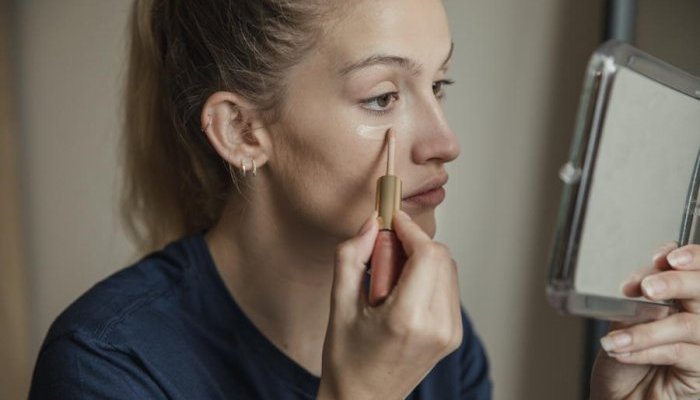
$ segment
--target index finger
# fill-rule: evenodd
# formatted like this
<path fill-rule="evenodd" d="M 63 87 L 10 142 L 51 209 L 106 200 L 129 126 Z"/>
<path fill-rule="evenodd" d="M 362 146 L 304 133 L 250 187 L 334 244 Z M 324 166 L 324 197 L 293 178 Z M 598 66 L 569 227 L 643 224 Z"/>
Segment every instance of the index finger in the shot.
<path fill-rule="evenodd" d="M 430 243 L 432 240 L 415 222 L 411 220 L 410 216 L 402 210 L 398 210 L 395 214 L 392 220 L 392 225 L 403 248 L 407 256 L 411 257 L 420 246 Z"/>
<path fill-rule="evenodd" d="M 700 270 L 700 245 L 696 244 L 689 244 L 674 250 L 667 255 L 666 258 L 668 262 L 674 269 L 685 270 Z"/>
<path fill-rule="evenodd" d="M 641 281 L 646 277 L 653 274 L 671 269 L 672 268 L 665 257 L 671 252 L 679 246 L 676 241 L 670 241 L 657 248 L 652 257 L 652 265 L 641 268 L 632 274 L 620 285 L 620 289 L 623 294 L 628 297 L 638 297 L 643 295 L 641 288 Z"/>

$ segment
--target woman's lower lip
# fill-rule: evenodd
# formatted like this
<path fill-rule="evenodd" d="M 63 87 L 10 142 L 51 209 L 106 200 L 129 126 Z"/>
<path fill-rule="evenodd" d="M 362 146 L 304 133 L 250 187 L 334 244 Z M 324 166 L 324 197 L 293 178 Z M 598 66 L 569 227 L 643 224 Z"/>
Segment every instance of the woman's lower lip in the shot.
<path fill-rule="evenodd" d="M 424 207 L 435 207 L 443 201 L 445 197 L 445 189 L 442 187 L 440 187 L 435 189 L 424 192 L 414 196 L 403 199 L 403 203 L 409 204 L 413 204 Z"/>

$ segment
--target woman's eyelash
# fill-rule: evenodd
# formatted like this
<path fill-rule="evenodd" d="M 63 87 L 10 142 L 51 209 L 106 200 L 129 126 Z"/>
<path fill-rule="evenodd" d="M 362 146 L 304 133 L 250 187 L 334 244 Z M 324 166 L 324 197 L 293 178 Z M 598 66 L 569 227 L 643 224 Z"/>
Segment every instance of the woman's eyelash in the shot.
<path fill-rule="evenodd" d="M 455 81 L 451 79 L 442 79 L 444 80 L 439 80 L 434 82 L 433 85 L 433 92 L 437 98 L 443 98 L 445 95 L 444 90 L 444 86 L 454 85 Z"/>
<path fill-rule="evenodd" d="M 365 110 L 376 115 L 382 115 L 390 111 L 392 104 L 398 100 L 398 92 L 388 92 L 377 96 L 363 100 L 362 103 Z M 439 99 L 445 98 L 444 86 L 454 85 L 455 81 L 451 79 L 444 79 L 433 82 L 432 86 L 434 95 Z M 374 108 L 369 106 L 373 104 L 377 104 Z"/>
<path fill-rule="evenodd" d="M 363 100 L 362 103 L 365 107 L 364 106 L 365 110 L 378 115 L 381 115 L 389 111 L 393 103 L 398 100 L 398 92 L 389 92 L 367 99 Z M 369 106 L 376 103 L 376 106 L 372 107 Z M 379 104 L 381 103 L 387 103 L 385 104 Z"/>

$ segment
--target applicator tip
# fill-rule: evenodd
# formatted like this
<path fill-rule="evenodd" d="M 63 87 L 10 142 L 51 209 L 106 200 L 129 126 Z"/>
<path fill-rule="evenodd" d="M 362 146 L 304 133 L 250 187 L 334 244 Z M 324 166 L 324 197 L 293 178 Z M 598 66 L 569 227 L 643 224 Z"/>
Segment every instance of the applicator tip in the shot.
<path fill-rule="evenodd" d="M 395 149 L 395 145 L 396 137 L 394 131 L 390 128 L 387 132 L 388 147 L 387 168 L 387 175 L 394 175 L 394 167 Z"/>

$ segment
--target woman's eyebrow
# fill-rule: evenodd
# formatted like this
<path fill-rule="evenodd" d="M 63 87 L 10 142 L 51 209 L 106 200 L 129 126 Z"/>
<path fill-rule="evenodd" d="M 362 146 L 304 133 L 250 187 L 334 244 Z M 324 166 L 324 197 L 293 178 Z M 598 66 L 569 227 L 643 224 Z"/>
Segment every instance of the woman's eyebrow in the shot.
<path fill-rule="evenodd" d="M 422 65 L 415 61 L 405 57 L 381 54 L 376 54 L 365 58 L 357 62 L 352 63 L 341 68 L 338 72 L 340 76 L 345 76 L 357 70 L 376 65 L 382 65 L 395 66 L 404 69 L 414 75 L 420 74 L 422 70 Z M 451 58 L 454 48 L 454 44 L 452 41 L 449 52 L 441 67 L 444 68 Z"/>
<path fill-rule="evenodd" d="M 449 51 L 447 56 L 443 62 L 441 68 L 441 69 L 445 69 L 445 68 L 450 61 L 452 57 L 454 49 L 454 42 L 451 42 L 450 50 Z"/>
<path fill-rule="evenodd" d="M 422 66 L 414 60 L 404 57 L 390 55 L 376 54 L 359 61 L 343 67 L 339 71 L 339 76 L 346 76 L 355 71 L 376 65 L 380 65 L 395 66 L 408 71 L 414 75 L 418 75 L 422 70 Z"/>

